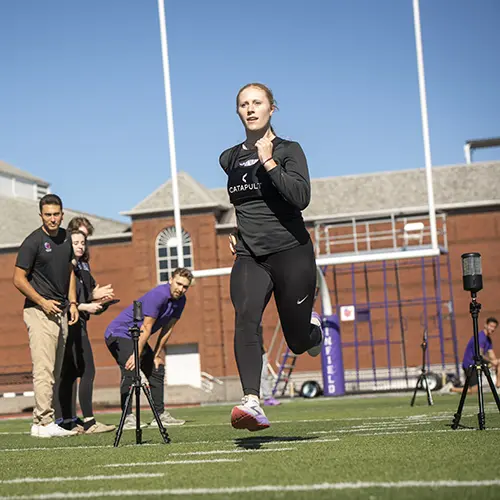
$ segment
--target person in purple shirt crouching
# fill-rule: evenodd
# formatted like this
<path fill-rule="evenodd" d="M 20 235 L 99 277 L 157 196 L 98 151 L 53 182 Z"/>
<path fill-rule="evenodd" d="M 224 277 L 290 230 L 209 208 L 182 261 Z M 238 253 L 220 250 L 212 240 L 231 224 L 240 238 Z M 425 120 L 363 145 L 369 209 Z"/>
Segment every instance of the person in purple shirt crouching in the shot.
<path fill-rule="evenodd" d="M 491 336 L 495 331 L 498 325 L 498 320 L 492 316 L 486 319 L 484 328 L 478 334 L 480 354 L 492 367 L 496 374 L 496 383 L 497 391 L 500 387 L 500 361 L 496 356 L 493 347 Z M 468 342 L 464 354 L 462 365 L 465 375 L 467 375 L 469 369 L 474 363 L 474 337 L 472 336 Z M 478 379 L 476 370 L 472 369 L 471 376 L 469 380 L 469 392 L 477 392 Z M 449 387 L 450 392 L 462 392 L 462 387 Z"/>
<path fill-rule="evenodd" d="M 185 295 L 193 279 L 192 272 L 185 268 L 178 268 L 173 273 L 168 283 L 157 286 L 138 299 L 142 304 L 144 318 L 143 322 L 138 324 L 140 328 L 139 344 L 139 354 L 142 374 L 148 379 L 154 404 L 164 426 L 183 425 L 186 421 L 173 418 L 164 406 L 165 346 L 171 336 L 174 326 L 181 317 L 186 301 Z M 133 303 L 118 315 L 108 326 L 105 333 L 106 345 L 120 367 L 121 371 L 121 406 L 123 411 L 128 393 L 133 381 L 135 367 L 132 338 L 128 328 L 133 327 Z M 124 429 L 136 429 L 136 419 L 130 408 L 130 412 L 125 419 Z M 149 337 L 159 331 L 154 351 L 148 343 Z M 156 419 L 152 420 L 150 427 L 157 426 Z"/>

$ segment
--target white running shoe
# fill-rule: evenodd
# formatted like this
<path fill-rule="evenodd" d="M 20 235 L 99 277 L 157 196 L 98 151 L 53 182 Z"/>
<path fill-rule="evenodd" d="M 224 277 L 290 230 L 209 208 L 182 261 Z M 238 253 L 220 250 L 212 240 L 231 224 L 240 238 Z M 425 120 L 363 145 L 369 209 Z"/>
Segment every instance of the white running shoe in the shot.
<path fill-rule="evenodd" d="M 38 425 L 38 433 L 33 433 L 33 425 L 32 428 L 31 435 L 34 437 L 42 438 L 63 437 L 67 437 L 77 435 L 78 433 L 76 429 L 71 430 L 67 430 L 59 426 L 54 422 L 49 423 L 51 424 L 43 425 Z"/>
<path fill-rule="evenodd" d="M 438 392 L 438 393 L 443 394 L 451 393 L 452 392 L 452 388 L 454 387 L 452 382 L 447 382 Z M 425 387 L 422 388 L 425 389 Z"/>
<path fill-rule="evenodd" d="M 31 428 L 31 432 L 30 433 L 32 437 L 38 437 L 39 435 L 39 427 L 41 427 L 37 424 L 32 424 Z"/>
<path fill-rule="evenodd" d="M 168 411 L 164 411 L 164 412 L 160 414 L 160 420 L 162 423 L 164 427 L 173 426 L 180 426 L 185 424 L 185 420 L 177 419 L 172 416 Z M 158 425 L 155 418 L 154 417 L 151 423 L 150 422 L 150 427 L 158 427 Z"/>
<path fill-rule="evenodd" d="M 136 418 L 135 414 L 131 413 L 126 416 L 124 425 L 123 429 L 126 430 L 135 430 L 136 428 Z M 140 429 L 147 427 L 146 423 L 141 422 Z"/>
<path fill-rule="evenodd" d="M 313 312 L 311 318 L 311 323 L 319 328 L 321 336 L 321 339 L 319 343 L 315 346 L 314 346 L 307 351 L 310 356 L 315 357 L 319 355 L 321 353 L 324 337 L 323 333 L 321 317 L 315 312 Z"/>
<path fill-rule="evenodd" d="M 262 430 L 270 427 L 270 423 L 260 405 L 260 402 L 258 398 L 246 395 L 242 399 L 242 404 L 237 406 L 233 407 L 231 414 L 231 424 L 234 429 L 246 429 L 253 432 L 254 431 Z"/>
<path fill-rule="evenodd" d="M 96 421 L 93 425 L 86 430 L 83 430 L 83 427 L 81 433 L 86 434 L 95 434 L 111 432 L 115 430 L 117 426 L 113 425 L 109 425 L 101 423 Z"/>

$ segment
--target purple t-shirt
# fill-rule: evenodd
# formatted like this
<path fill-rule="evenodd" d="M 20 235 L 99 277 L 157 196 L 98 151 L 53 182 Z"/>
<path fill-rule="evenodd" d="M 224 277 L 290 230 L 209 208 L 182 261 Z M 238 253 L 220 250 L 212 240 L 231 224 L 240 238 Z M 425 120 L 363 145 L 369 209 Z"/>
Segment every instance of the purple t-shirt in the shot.
<path fill-rule="evenodd" d="M 474 363 L 474 337 L 471 337 L 466 347 L 463 359 L 462 368 L 466 369 Z M 478 337 L 480 352 L 483 355 L 493 348 L 492 343 L 490 337 L 486 335 L 483 330 L 478 333 Z"/>
<path fill-rule="evenodd" d="M 166 325 L 173 318 L 179 319 L 183 311 L 186 301 L 186 297 L 184 296 L 177 300 L 171 298 L 170 287 L 168 283 L 157 286 L 138 299 L 142 304 L 143 317 L 149 316 L 156 319 L 151 332 L 154 333 Z M 119 337 L 132 338 L 128 330 L 133 324 L 133 304 L 131 304 L 118 315 L 108 326 L 105 333 L 105 339 L 110 336 Z M 142 322 L 136 323 L 140 327 Z"/>

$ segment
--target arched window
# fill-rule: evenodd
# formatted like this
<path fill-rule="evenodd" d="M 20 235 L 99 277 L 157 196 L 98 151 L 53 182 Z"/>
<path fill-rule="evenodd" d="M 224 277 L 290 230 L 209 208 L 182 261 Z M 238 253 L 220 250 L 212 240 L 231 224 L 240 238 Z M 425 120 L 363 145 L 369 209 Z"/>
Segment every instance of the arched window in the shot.
<path fill-rule="evenodd" d="M 173 271 L 179 266 L 177 250 L 177 240 L 175 234 L 175 227 L 169 227 L 160 232 L 157 238 L 156 244 L 157 266 L 158 280 L 160 283 L 167 282 L 171 276 Z M 193 268 L 193 261 L 192 242 L 189 234 L 182 229 L 182 241 L 184 261 L 184 267 L 191 269 Z"/>

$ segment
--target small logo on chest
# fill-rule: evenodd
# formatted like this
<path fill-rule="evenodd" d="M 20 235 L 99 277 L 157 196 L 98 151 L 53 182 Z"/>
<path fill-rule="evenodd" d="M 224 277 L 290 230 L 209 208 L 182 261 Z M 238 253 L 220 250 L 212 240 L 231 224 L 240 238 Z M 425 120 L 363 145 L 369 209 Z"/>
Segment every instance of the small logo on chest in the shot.
<path fill-rule="evenodd" d="M 255 165 L 259 160 L 260 159 L 251 159 L 244 162 L 240 162 L 239 165 L 242 166 L 247 167 Z"/>
<path fill-rule="evenodd" d="M 44 245 L 45 251 L 47 252 L 51 252 L 52 250 L 51 246 L 49 242 L 45 242 Z"/>

